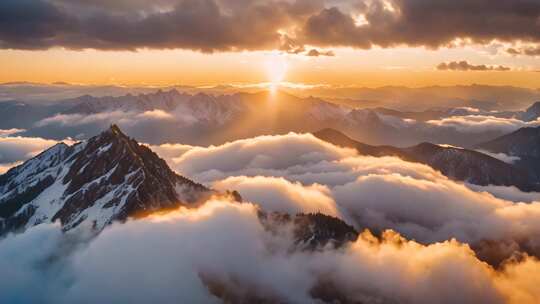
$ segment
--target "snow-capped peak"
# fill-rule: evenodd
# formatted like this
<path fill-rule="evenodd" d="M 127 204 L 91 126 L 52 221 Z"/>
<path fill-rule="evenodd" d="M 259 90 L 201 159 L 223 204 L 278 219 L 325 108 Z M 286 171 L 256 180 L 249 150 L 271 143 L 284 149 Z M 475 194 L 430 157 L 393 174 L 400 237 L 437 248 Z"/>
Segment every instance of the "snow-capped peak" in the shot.
<path fill-rule="evenodd" d="M 178 175 L 169 168 L 166 163 L 148 148 L 139 144 L 124 134 L 116 125 L 112 125 L 109 129 L 86 141 L 71 146 L 59 144 L 0 176 L 0 233 L 22 229 L 45 222 L 59 221 L 66 231 L 85 223 L 99 230 L 115 220 L 121 220 L 159 210 L 174 208 L 182 204 L 187 205 L 195 203 L 203 196 L 212 193 L 209 189 Z"/>

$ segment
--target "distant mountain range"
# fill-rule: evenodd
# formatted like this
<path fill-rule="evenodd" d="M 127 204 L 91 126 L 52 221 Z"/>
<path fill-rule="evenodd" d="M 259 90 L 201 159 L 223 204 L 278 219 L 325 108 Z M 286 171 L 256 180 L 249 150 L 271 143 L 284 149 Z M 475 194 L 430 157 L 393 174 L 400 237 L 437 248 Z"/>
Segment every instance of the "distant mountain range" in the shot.
<path fill-rule="evenodd" d="M 354 148 L 362 155 L 367 155 L 376 157 L 389 156 L 395 156 L 408 161 L 425 164 L 439 171 L 449 178 L 478 185 L 490 185 L 513 186 L 525 191 L 539 191 L 540 187 L 537 176 L 534 172 L 521 167 L 512 165 L 490 156 L 473 150 L 425 143 L 405 148 L 401 148 L 390 146 L 371 146 L 352 139 L 337 130 L 325 129 L 313 134 L 318 138 L 338 146 Z"/>
<path fill-rule="evenodd" d="M 415 88 L 411 88 L 400 86 L 388 86 L 373 88 L 357 87 L 353 86 L 335 87 L 324 85 L 293 85 L 283 84 L 279 89 L 290 94 L 301 97 L 315 96 L 330 101 L 355 108 L 370 108 L 383 107 L 403 111 L 426 111 L 434 106 L 447 108 L 472 107 L 487 110 L 508 111 L 517 111 L 531 104 L 531 101 L 540 100 L 540 90 L 507 86 L 470 85 L 446 86 L 434 86 Z M 46 84 L 25 82 L 0 83 L 0 101 L 6 101 L 11 100 L 33 104 L 54 103 L 84 95 L 90 95 L 98 97 L 111 96 L 121 96 L 129 94 L 146 94 L 154 92 L 159 88 L 128 86 L 106 85 L 84 85 L 59 82 L 52 84 Z M 215 95 L 231 95 L 239 93 L 258 93 L 267 89 L 256 85 L 222 85 L 199 87 L 175 85 L 160 88 L 165 91 L 174 89 L 192 95 L 200 93 Z"/>
<path fill-rule="evenodd" d="M 268 134 L 282 134 L 290 132 L 315 132 L 323 127 L 340 130 L 364 142 L 375 145 L 409 146 L 423 142 L 443 143 L 470 148 L 535 122 L 540 113 L 540 104 L 536 104 L 524 111 L 492 111 L 461 107 L 453 108 L 435 108 L 423 111 L 400 111 L 383 107 L 359 108 L 338 104 L 314 97 L 301 98 L 281 91 L 274 92 L 238 93 L 227 95 L 214 95 L 202 93 L 190 94 L 174 90 L 135 95 L 96 97 L 88 95 L 65 100 L 50 105 L 30 104 L 12 101 L 0 103 L 0 129 L 27 129 L 19 135 L 60 140 L 66 138 L 86 139 L 115 122 L 134 137 L 143 142 L 154 144 L 177 142 L 194 145 L 220 144 L 228 141 Z M 469 125 L 475 130 L 468 131 Z"/>

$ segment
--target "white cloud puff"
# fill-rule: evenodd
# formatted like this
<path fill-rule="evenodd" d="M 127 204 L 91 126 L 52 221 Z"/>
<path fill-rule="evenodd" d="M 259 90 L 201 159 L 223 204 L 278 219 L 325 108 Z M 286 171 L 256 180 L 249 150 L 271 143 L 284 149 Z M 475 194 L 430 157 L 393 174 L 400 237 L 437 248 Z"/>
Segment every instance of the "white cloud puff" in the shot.
<path fill-rule="evenodd" d="M 521 157 L 508 155 L 504 153 L 495 153 L 484 150 L 476 150 L 479 152 L 488 155 L 492 157 L 500 160 L 509 164 L 513 164 L 518 161 L 521 159 L 519 158 Z"/>
<path fill-rule="evenodd" d="M 473 190 L 477 192 L 487 192 L 499 198 L 510 201 L 517 202 L 524 202 L 529 203 L 536 202 L 540 202 L 540 193 L 536 192 L 525 192 L 521 190 L 514 186 L 496 186 L 492 185 L 486 186 L 481 186 L 467 183 L 466 186 Z"/>
<path fill-rule="evenodd" d="M 283 178 L 266 177 L 260 176 L 253 177 L 237 176 L 218 181 L 213 184 L 213 188 L 224 191 L 227 190 L 234 190 L 239 191 L 244 199 L 258 203 L 264 210 L 282 212 L 293 214 L 305 212 L 312 213 L 318 213 L 318 212 L 336 217 L 340 216 L 339 212 L 328 188 L 328 187 L 316 184 L 305 186 L 297 182 L 290 182 Z"/>
<path fill-rule="evenodd" d="M 451 128 L 463 133 L 476 133 L 491 132 L 510 133 L 524 127 L 540 126 L 540 122 L 538 121 L 527 122 L 513 118 L 505 118 L 483 115 L 467 115 L 463 116 L 455 116 L 434 120 L 427 121 L 428 125 Z"/>
<path fill-rule="evenodd" d="M 59 126 L 79 126 L 91 124 L 110 125 L 108 124 L 116 123 L 122 126 L 132 126 L 138 123 L 148 121 L 155 121 L 174 120 L 174 116 L 161 110 L 157 109 L 156 110 L 141 112 L 135 112 L 113 111 L 86 115 L 84 114 L 58 114 L 44 119 L 36 123 L 36 127 L 42 127 L 54 125 Z"/>
<path fill-rule="evenodd" d="M 44 150 L 58 143 L 58 141 L 45 139 L 37 137 L 24 137 L 19 136 L 15 137 L 0 137 L 0 164 L 5 165 L 9 163 L 13 163 L 26 160 L 38 154 Z M 66 142 L 71 142 L 70 140 L 66 140 Z"/>

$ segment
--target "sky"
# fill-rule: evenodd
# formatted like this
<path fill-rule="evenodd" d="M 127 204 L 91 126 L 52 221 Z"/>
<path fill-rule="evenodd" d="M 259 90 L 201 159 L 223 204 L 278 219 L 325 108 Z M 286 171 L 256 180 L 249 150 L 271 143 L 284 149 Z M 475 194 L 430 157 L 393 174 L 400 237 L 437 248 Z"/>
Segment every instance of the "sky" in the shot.
<path fill-rule="evenodd" d="M 28 81 L 45 83 L 60 82 L 91 84 L 156 85 L 199 85 L 242 84 L 284 81 L 303 84 L 350 85 L 373 87 L 396 85 L 415 87 L 439 85 L 475 84 L 506 85 L 540 88 L 540 0 L 447 0 L 434 2 L 425 0 L 163 0 L 152 1 L 132 0 L 3 0 L 0 4 L 0 63 L 3 71 L 0 75 L 0 82 Z"/>

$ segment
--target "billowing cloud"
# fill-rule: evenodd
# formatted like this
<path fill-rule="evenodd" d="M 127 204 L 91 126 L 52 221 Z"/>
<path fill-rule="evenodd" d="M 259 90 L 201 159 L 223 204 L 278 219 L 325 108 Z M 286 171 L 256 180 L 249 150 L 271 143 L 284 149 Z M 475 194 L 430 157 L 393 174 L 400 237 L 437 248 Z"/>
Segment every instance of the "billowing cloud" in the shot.
<path fill-rule="evenodd" d="M 150 149 L 151 149 L 161 156 L 163 158 L 168 159 L 179 158 L 185 153 L 194 148 L 193 146 L 181 144 L 163 144 L 161 145 L 148 145 Z"/>
<path fill-rule="evenodd" d="M 471 190 L 470 186 L 452 181 L 427 166 L 389 157 L 379 158 L 358 156 L 355 151 L 334 146 L 307 134 L 290 134 L 278 136 L 264 136 L 208 147 L 165 145 L 166 158 L 178 171 L 220 188 L 236 189 L 247 199 L 242 203 L 213 198 L 197 209 L 181 208 L 175 211 L 108 227 L 96 237 L 89 239 L 84 227 L 64 234 L 57 225 L 42 225 L 0 240 L 0 267 L 6 275 L 0 276 L 0 302 L 72 303 L 79 301 L 115 303 L 179 302 L 218 303 L 224 300 L 234 302 L 257 302 L 264 299 L 272 302 L 307 303 L 335 299 L 352 302 L 383 303 L 533 303 L 537 302 L 540 264 L 534 256 L 539 256 L 540 226 L 540 202 L 518 203 L 492 196 L 487 188 Z M 279 229 L 270 230 L 259 221 L 260 208 L 267 211 L 298 212 L 321 212 L 338 216 L 359 229 L 371 228 L 378 237 L 368 232 L 361 233 L 358 239 L 339 249 L 325 248 L 314 251 L 292 250 L 294 242 L 291 226 L 279 222 Z"/>
<path fill-rule="evenodd" d="M 529 253 L 540 256 L 540 247 L 534 245 L 540 238 L 540 203 L 535 201 L 529 204 L 508 200 L 497 191 L 492 195 L 489 188 L 475 189 L 451 180 L 427 166 L 390 157 L 379 158 L 359 156 L 353 151 L 330 145 L 312 136 L 292 133 L 284 136 L 265 136 L 238 141 L 215 147 L 195 147 L 176 158 L 168 157 L 169 163 L 180 173 L 205 183 L 234 187 L 243 195 L 243 190 L 256 202 L 260 201 L 263 206 L 269 207 L 269 199 L 274 192 L 281 199 L 280 206 L 285 206 L 294 211 L 303 208 L 305 212 L 313 211 L 313 207 L 308 207 L 283 195 L 286 191 L 300 185 L 307 188 L 296 191 L 304 191 L 315 184 L 327 187 L 330 192 L 323 191 L 334 201 L 341 218 L 360 229 L 367 228 L 379 230 L 390 228 L 419 241 L 429 243 L 455 238 L 463 242 L 478 244 L 485 240 L 516 242 L 518 248 L 526 246 Z M 292 185 L 284 183 L 282 179 L 289 181 Z M 276 177 L 282 185 L 277 186 Z"/>
<path fill-rule="evenodd" d="M 339 212 L 328 188 L 328 187 L 316 184 L 305 186 L 297 182 L 293 183 L 283 178 L 278 178 L 258 176 L 254 177 L 238 176 L 229 178 L 217 182 L 213 184 L 213 188 L 224 191 L 227 190 L 235 190 L 242 193 L 242 197 L 250 201 L 257 202 L 264 210 L 271 211 L 283 212 L 291 214 L 295 214 L 304 212 L 309 213 L 321 213 L 337 217 L 339 216 Z"/>
<path fill-rule="evenodd" d="M 162 110 L 156 109 L 155 110 L 147 111 L 144 112 L 136 115 L 136 118 L 141 119 L 147 119 L 166 120 L 170 120 L 175 119 L 173 115 Z"/>
<path fill-rule="evenodd" d="M 540 193 L 536 192 L 524 192 L 513 186 L 498 186 L 492 185 L 486 186 L 482 186 L 471 184 L 466 184 L 466 186 L 478 192 L 486 192 L 491 194 L 498 198 L 500 198 L 508 201 L 532 203 L 533 202 L 540 202 Z"/>
<path fill-rule="evenodd" d="M 440 3 L 415 0 L 346 0 L 342 1 L 324 0 L 259 1 L 255 0 L 205 0 L 113 1 L 93 0 L 87 1 L 45 0 L 5 0 L 0 3 L 0 48 L 40 49 L 58 46 L 75 49 L 88 48 L 102 49 L 175 48 L 199 50 L 203 52 L 272 49 L 283 48 L 283 44 L 288 45 L 287 49 L 301 49 L 306 45 L 317 47 L 347 46 L 365 48 L 375 46 L 388 47 L 400 45 L 436 47 L 455 45 L 458 40 L 476 43 L 524 41 L 535 45 L 540 42 L 539 26 L 540 4 L 533 0 L 516 2 L 507 0 L 494 2 L 487 0 L 468 1 L 464 0 Z M 489 26 L 481 20 L 492 20 Z"/>
<path fill-rule="evenodd" d="M 540 12 L 540 3 L 533 1 L 524 1 L 517 4 L 512 1 L 500 1 L 496 3 L 487 0 L 473 1 L 456 1 L 440 3 L 434 3 L 429 1 L 407 0 L 381 0 L 379 1 L 361 1 L 358 10 L 352 12 L 334 7 L 329 7 L 310 17 L 304 29 L 305 35 L 311 42 L 326 45 L 339 45 L 366 48 L 376 45 L 386 47 L 404 44 L 420 46 L 437 47 L 451 44 L 458 38 L 464 38 L 481 43 L 488 42 L 496 39 L 500 41 L 510 41 L 517 40 L 538 41 L 540 37 L 538 19 Z M 478 11 L 483 17 L 496 22 L 497 26 L 491 27 L 480 21 Z M 442 24 L 439 20 L 446 20 Z"/>
<path fill-rule="evenodd" d="M 468 115 L 464 116 L 453 116 L 436 120 L 427 121 L 427 124 L 434 126 L 452 128 L 463 133 L 476 133 L 491 132 L 510 133 L 524 127 L 531 127 L 538 126 L 540 122 L 538 121 L 527 122 L 514 118 L 504 118 L 486 115 Z"/>
<path fill-rule="evenodd" d="M 213 181 L 231 176 L 237 176 L 242 175 L 255 176 L 261 173 L 266 176 L 280 176 L 279 173 L 284 171 L 298 169 L 298 173 L 301 173 L 303 166 L 341 159 L 350 156 L 356 155 L 355 149 L 339 148 L 316 138 L 310 134 L 299 134 L 291 133 L 285 136 L 263 136 L 252 139 L 239 140 L 219 146 L 209 148 L 195 147 L 177 158 L 173 159 L 171 165 L 184 175 L 191 176 L 200 181 L 207 182 Z M 320 168 L 323 173 L 324 168 Z M 270 174 L 275 171 L 275 175 Z"/>
<path fill-rule="evenodd" d="M 123 118 L 126 114 L 125 112 L 117 111 L 107 112 L 87 115 L 79 114 L 57 114 L 39 121 L 35 125 L 38 127 L 42 127 L 51 125 L 68 126 L 76 126 L 94 123 L 106 123 Z"/>
<path fill-rule="evenodd" d="M 14 163 L 19 161 L 23 161 L 35 156 L 44 150 L 58 143 L 58 141 L 34 137 L 22 137 L 19 136 L 15 137 L 0 137 L 0 164 L 5 165 L 8 163 Z"/>
<path fill-rule="evenodd" d="M 292 240 L 289 233 L 271 233 L 259 222 L 257 209 L 253 204 L 212 201 L 199 208 L 190 210 L 182 209 L 172 213 L 112 226 L 86 244 L 80 241 L 86 238 L 76 233 L 63 234 L 56 225 L 42 225 L 31 229 L 24 234 L 12 235 L 0 241 L 0 265 L 5 275 L 0 277 L 0 301 L 8 303 L 72 303 L 77 301 L 116 303 L 180 302 L 187 303 L 220 303 L 218 296 L 233 302 L 256 302 L 261 300 L 290 303 L 308 303 L 339 298 L 349 302 L 386 303 L 535 303 L 538 295 L 537 283 L 540 264 L 536 259 L 525 257 L 522 261 L 509 263 L 499 271 L 478 260 L 469 247 L 454 240 L 428 245 L 424 245 L 405 239 L 395 232 L 385 231 L 379 239 L 367 232 L 342 250 L 302 251 L 291 251 Z"/>
<path fill-rule="evenodd" d="M 174 120 L 175 117 L 171 114 L 161 110 L 157 109 L 156 110 L 141 112 L 130 112 L 118 111 L 104 112 L 86 115 L 84 114 L 57 114 L 39 121 L 35 125 L 38 127 L 42 127 L 54 125 L 61 126 L 78 126 L 92 124 L 101 124 L 105 125 L 115 123 L 125 126 L 130 126 L 141 122 L 150 121 L 161 121 Z"/>
<path fill-rule="evenodd" d="M 193 0 L 142 2 L 120 5 L 98 0 L 89 1 L 33 0 L 16 1 L 8 0 L 0 3 L 0 46 L 7 48 L 48 48 L 54 46 L 62 46 L 75 49 L 84 48 L 110 49 L 165 48 L 180 48 L 206 51 L 273 48 L 279 47 L 280 36 L 278 30 L 292 23 L 292 19 L 299 18 L 312 11 L 314 5 L 304 0 L 292 2 L 278 1 L 265 2 L 248 0 L 239 1 Z"/>
<path fill-rule="evenodd" d="M 466 61 L 454 61 L 446 63 L 442 63 L 437 66 L 437 69 L 443 71 L 510 71 L 511 68 L 504 66 L 498 65 L 500 66 L 490 66 L 482 64 L 483 65 L 475 65 L 470 63 Z"/>

